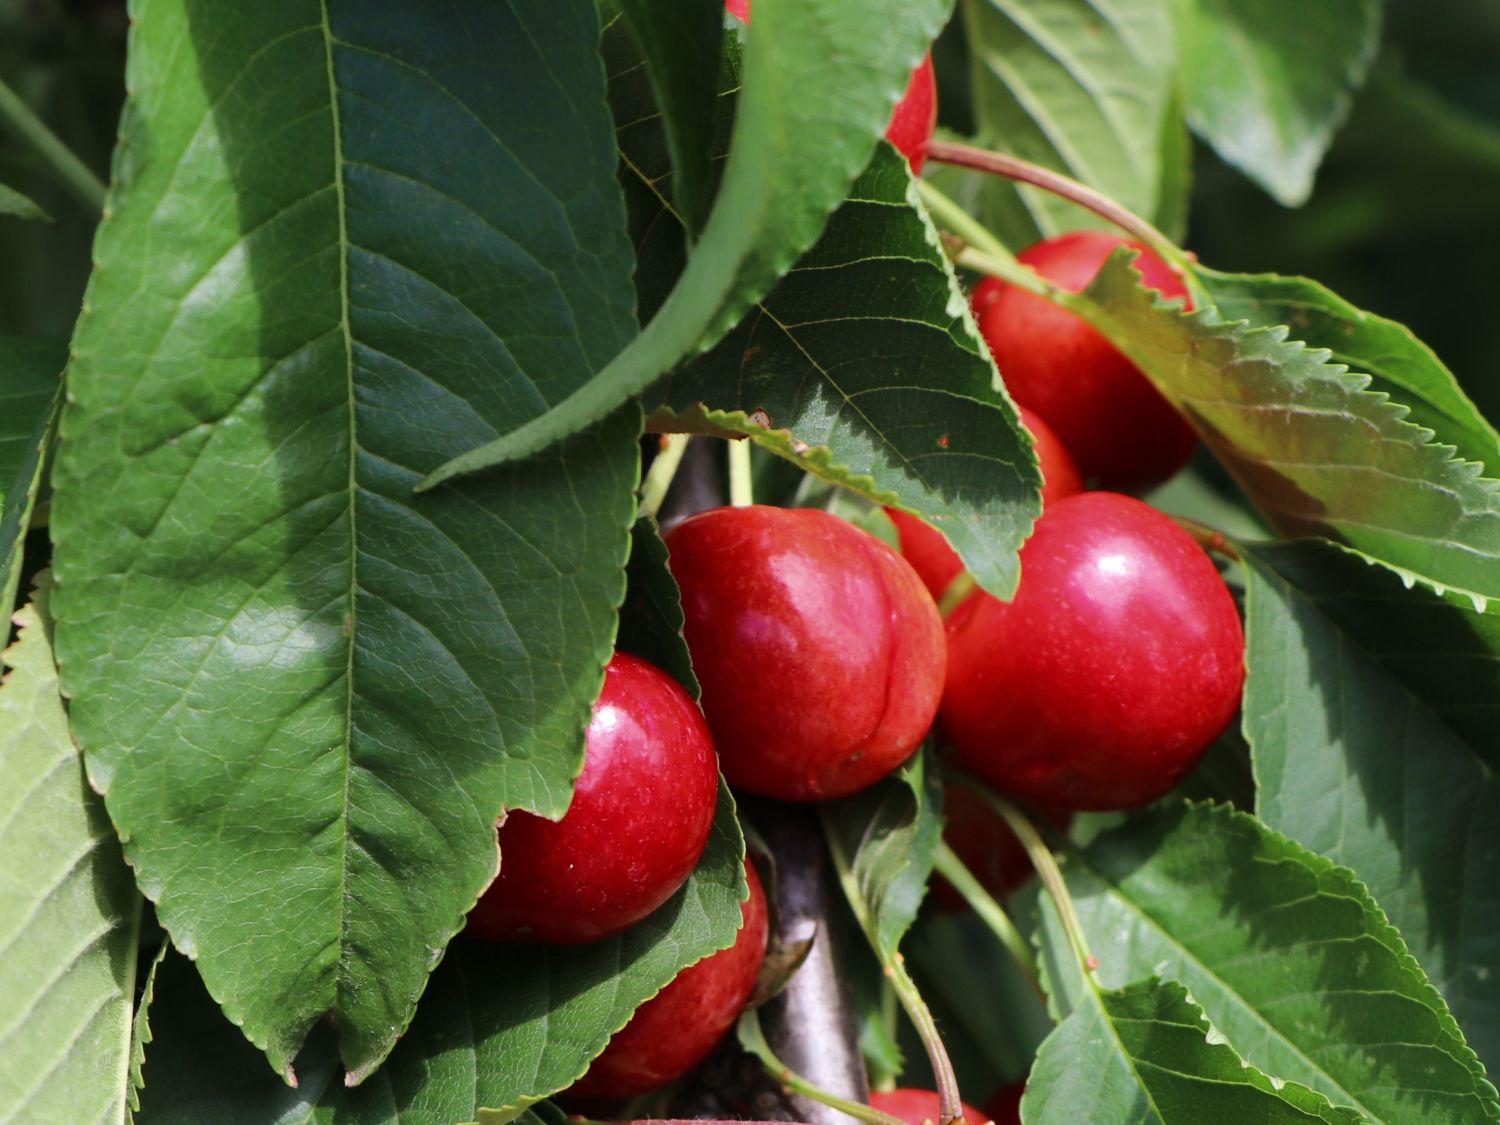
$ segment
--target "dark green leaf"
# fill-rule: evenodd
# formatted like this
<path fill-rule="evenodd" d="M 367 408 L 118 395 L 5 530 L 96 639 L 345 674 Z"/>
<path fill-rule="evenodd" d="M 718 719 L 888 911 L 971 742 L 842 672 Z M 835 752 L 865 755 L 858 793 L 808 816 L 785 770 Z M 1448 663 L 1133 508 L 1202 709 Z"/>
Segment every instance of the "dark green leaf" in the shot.
<path fill-rule="evenodd" d="M 1280 1079 L 1305 1085 L 1377 1122 L 1476 1122 L 1500 1118 L 1496 1095 L 1448 1009 L 1364 886 L 1345 870 L 1267 828 L 1250 816 L 1218 806 L 1174 806 L 1143 814 L 1097 838 L 1083 854 L 1069 857 L 1063 869 L 1104 987 L 1119 987 L 1153 974 L 1182 982 L 1221 1036 L 1251 1065 Z M 1061 984 L 1089 1025 L 1092 991 L 1060 979 L 1049 963 L 1046 979 L 1056 1001 Z M 1051 905 L 1044 909 L 1044 947 L 1062 948 L 1064 940 Z"/>
<path fill-rule="evenodd" d="M 0 620 L 7 632 L 21 570 L 23 541 L 30 524 L 47 448 L 55 431 L 57 406 L 60 400 L 60 374 L 66 360 L 66 346 L 58 341 L 0 336 Z"/>
<path fill-rule="evenodd" d="M 1112 991 L 1094 992 L 1043 1042 L 1022 1102 L 1022 1112 L 1029 1125 L 1121 1125 L 1152 1122 L 1197 1125 L 1207 1122 L 1253 1122 L 1257 1125 L 1318 1122 L 1357 1123 L 1363 1119 L 1354 1110 L 1332 1106 L 1324 1097 L 1302 1086 L 1273 1078 L 1244 1063 L 1216 1032 L 1180 983 L 1152 978 Z"/>
<path fill-rule="evenodd" d="M 1441 442 L 1455 446 L 1460 457 L 1500 470 L 1500 437 L 1479 412 L 1438 357 L 1402 325 L 1356 308 L 1318 283 L 1304 278 L 1269 275 L 1236 275 L 1200 268 L 1195 273 L 1226 320 L 1246 319 L 1255 327 L 1289 326 L 1291 337 L 1314 348 L 1327 348 L 1331 361 L 1372 377 L 1369 390 L 1387 394 L 1410 411 L 1406 419 L 1433 431 Z"/>
<path fill-rule="evenodd" d="M 296 1061 L 299 1087 L 290 1090 L 266 1069 L 255 1051 L 217 1011 L 182 958 L 173 956 L 164 964 L 152 1017 L 153 1040 L 147 1056 L 141 1125 L 247 1125 L 286 1120 L 345 1125 L 442 1125 L 473 1120 L 488 1106 L 485 1120 L 510 1121 L 528 1104 L 570 1084 L 640 1004 L 667 984 L 683 966 L 734 942 L 747 889 L 743 871 L 743 846 L 728 790 L 722 790 L 715 828 L 704 857 L 684 888 L 650 918 L 618 937 L 574 947 L 525 946 L 459 939 L 435 973 L 415 1019 L 386 1063 L 357 1089 L 345 1088 L 330 1028 L 318 1027 Z"/>
<path fill-rule="evenodd" d="M 1482 466 L 1453 457 L 1452 448 L 1432 441 L 1430 432 L 1406 420 L 1407 407 L 1369 390 L 1370 378 L 1328 361 L 1328 353 L 1288 338 L 1286 326 L 1259 328 L 1225 321 L 1213 307 L 1186 314 L 1162 302 L 1140 284 L 1127 251 L 1117 250 L 1085 293 L 1091 320 L 1141 367 L 1186 416 L 1275 530 L 1286 535 L 1321 535 L 1338 540 L 1436 586 L 1483 598 L 1500 596 L 1500 482 L 1482 478 Z"/>
<path fill-rule="evenodd" d="M 0 182 L 0 216 L 10 216 L 26 220 L 47 222 L 51 222 L 51 216 L 33 200 L 20 192 Z"/>
<path fill-rule="evenodd" d="M 711 215 L 681 277 L 643 332 L 581 391 L 563 400 L 550 400 L 527 423 L 451 462 L 423 482 L 430 484 L 539 450 L 597 418 L 643 390 L 676 364 L 719 341 L 815 239 L 869 157 L 914 66 L 945 22 L 953 0 L 874 0 L 856 5 L 843 0 L 757 0 L 743 64 L 743 82 L 729 157 Z"/>
<path fill-rule="evenodd" d="M 1493 876 L 1500 849 L 1500 783 L 1500 609 L 1478 614 L 1465 598 L 1439 596 L 1420 586 L 1408 589 L 1396 575 L 1330 543 L 1312 541 L 1248 548 L 1248 668 L 1244 724 L 1254 750 L 1259 815 L 1273 827 L 1350 869 L 1366 884 L 1444 996 L 1477 1053 L 1490 1066 L 1500 1065 L 1500 980 L 1490 969 L 1500 957 L 1493 917 L 1500 917 L 1500 888 Z"/>
<path fill-rule="evenodd" d="M 825 829 L 840 868 L 847 867 L 851 875 L 844 885 L 852 908 L 882 963 L 895 959 L 902 938 L 911 925 L 923 898 L 942 830 L 942 780 L 925 746 L 893 775 L 856 794 L 822 806 Z"/>
<path fill-rule="evenodd" d="M 1039 475 L 1029 443 L 1022 437 L 1014 407 L 997 385 L 993 364 L 975 331 L 967 306 L 925 215 L 913 206 L 906 162 L 885 144 L 815 247 L 791 269 L 767 298 L 712 351 L 675 373 L 648 397 L 654 426 L 740 433 L 824 478 L 845 485 L 878 502 L 896 504 L 922 515 L 947 535 L 983 586 L 1002 596 L 1011 596 L 1020 575 L 1016 552 L 1039 511 Z"/>
<path fill-rule="evenodd" d="M 10 670 L 0 685 L 0 893 L 0 1095 L 0 1119 L 12 1122 L 121 1122 L 126 1121 L 131 1022 L 140 901 L 101 801 L 89 788 L 77 750 L 72 743 L 53 661 L 46 586 L 16 617 L 21 629 L 17 642 L 0 657 Z"/>
<path fill-rule="evenodd" d="M 1013 0 L 966 0 L 964 9 L 971 53 L 971 73 L 980 144 L 1055 169 L 1083 182 L 1169 230 L 1182 224 L 1189 151 L 1175 91 L 1177 59 L 1170 0 L 1124 0 L 1104 6 L 1085 0 L 1055 0 L 1044 5 Z M 1016 249 L 1041 237 L 1102 222 L 1093 215 L 1042 191 L 990 177 L 985 188 L 983 213 L 988 226 Z"/>
<path fill-rule="evenodd" d="M 95 247 L 99 262 L 76 336 L 55 502 L 60 654 L 77 737 L 159 919 L 230 1016 L 284 1074 L 311 1024 L 333 1011 L 343 1060 L 356 1079 L 372 1071 L 406 1025 L 431 968 L 497 865 L 493 821 L 503 806 L 560 814 L 582 757 L 582 735 L 613 641 L 638 470 L 638 415 L 627 409 L 526 464 L 414 500 L 411 486 L 449 456 L 505 431 L 585 380 L 632 336 L 634 293 L 591 2 L 518 5 L 461 0 L 415 6 L 390 0 L 221 5 L 199 0 L 144 0 L 134 12 L 132 86 L 110 210 Z"/>
<path fill-rule="evenodd" d="M 677 210 L 693 233 L 701 231 L 710 203 L 710 171 L 717 121 L 716 99 L 720 66 L 720 46 L 724 36 L 724 9 L 722 0 L 618 0 L 652 79 L 672 157 L 672 191 Z"/>
<path fill-rule="evenodd" d="M 642 515 L 633 526 L 631 554 L 627 570 L 627 592 L 621 611 L 617 647 L 648 660 L 677 679 L 697 699 L 700 691 L 683 632 L 684 620 L 678 588 L 668 568 L 668 553 L 654 518 Z"/>
<path fill-rule="evenodd" d="M 1198 135 L 1285 206 L 1300 206 L 1311 192 L 1314 174 L 1334 134 L 1348 113 L 1353 93 L 1363 81 L 1379 44 L 1381 16 L 1380 0 L 1326 0 L 1292 10 L 1278 0 L 1188 0 L 1177 5 L 1188 120 Z"/>

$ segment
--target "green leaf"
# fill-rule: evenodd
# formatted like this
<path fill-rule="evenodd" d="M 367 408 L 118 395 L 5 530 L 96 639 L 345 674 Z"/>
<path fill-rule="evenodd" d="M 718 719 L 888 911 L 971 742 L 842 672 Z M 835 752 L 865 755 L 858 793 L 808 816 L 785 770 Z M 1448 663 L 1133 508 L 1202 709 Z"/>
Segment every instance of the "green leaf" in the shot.
<path fill-rule="evenodd" d="M 679 280 L 644 330 L 580 391 L 564 399 L 550 400 L 526 423 L 452 461 L 427 477 L 423 487 L 542 449 L 636 395 L 677 364 L 719 341 L 815 239 L 869 157 L 914 66 L 947 19 L 953 0 L 875 0 L 855 5 L 843 0 L 756 0 L 753 29 L 749 31 L 731 148 L 712 212 Z"/>
<path fill-rule="evenodd" d="M 720 69 L 720 49 L 724 36 L 724 9 L 722 0 L 679 0 L 673 4 L 653 0 L 617 0 L 633 34 L 652 81 L 671 153 L 673 199 L 688 228 L 696 235 L 702 228 L 710 206 L 710 168 L 718 119 L 716 99 Z"/>
<path fill-rule="evenodd" d="M 831 850 L 852 875 L 846 887 L 852 909 L 883 964 L 895 959 L 902 938 L 916 917 L 933 866 L 935 849 L 942 833 L 942 779 L 925 745 L 893 775 L 854 795 L 820 806 Z"/>
<path fill-rule="evenodd" d="M 638 518 L 632 530 L 631 555 L 626 571 L 627 585 L 625 601 L 621 609 L 617 648 L 644 658 L 674 677 L 697 699 L 700 692 L 683 632 L 684 619 L 678 587 L 668 568 L 668 552 L 654 517 L 648 515 Z"/>
<path fill-rule="evenodd" d="M 1063 866 L 1103 986 L 1117 987 L 1153 974 L 1182 982 L 1224 1039 L 1250 1064 L 1267 1074 L 1316 1089 L 1337 1105 L 1352 1106 L 1374 1122 L 1485 1122 L 1500 1117 L 1496 1094 L 1446 1006 L 1364 886 L 1348 872 L 1244 815 L 1220 806 L 1174 806 L 1136 816 L 1123 827 L 1103 834 Z M 1064 946 L 1055 911 L 1048 904 L 1043 913 L 1047 948 Z M 1049 961 L 1045 979 L 1056 1000 L 1059 981 Z"/>
<path fill-rule="evenodd" d="M 157 976 L 161 966 L 171 952 L 171 941 L 164 938 L 160 943 L 150 965 L 138 1000 L 136 1004 L 130 1038 L 129 1097 L 132 1121 L 140 1109 L 140 1093 L 144 1084 L 144 1069 L 147 1048 L 153 1041 L 150 1023 L 150 1010 L 154 1000 Z"/>
<path fill-rule="evenodd" d="M 0 215 L 13 217 L 33 221 L 51 222 L 52 218 L 41 206 L 24 194 L 0 182 Z"/>
<path fill-rule="evenodd" d="M 970 47 L 971 77 L 980 144 L 1052 168 L 1103 192 L 1131 210 L 1170 230 L 1182 224 L 1189 152 L 1176 91 L 1177 55 L 1170 0 L 1124 0 L 1104 6 L 1087 0 L 1054 0 L 1032 4 L 1019 0 L 965 0 L 964 12 Z M 1018 247 L 1062 231 L 1102 224 L 1095 216 L 1042 191 L 987 176 L 983 209 L 985 223 L 1010 246 Z"/>
<path fill-rule="evenodd" d="M 0 1120 L 31 1123 L 124 1122 L 128 1112 L 131 1020 L 140 901 L 101 803 L 89 787 L 69 733 L 52 654 L 46 586 L 16 616 L 19 638 L 0 658 L 11 669 L 0 686 L 0 905 L 0 1073 Z"/>
<path fill-rule="evenodd" d="M 1356 1123 L 1363 1119 L 1354 1110 L 1333 1107 L 1324 1097 L 1302 1086 L 1270 1077 L 1248 1065 L 1217 1034 L 1182 984 L 1152 978 L 1116 990 L 1093 993 L 1043 1043 L 1027 1084 L 1021 1110 L 1028 1125 L 1066 1125 L 1086 1121 L 1094 1125 L 1154 1122 L 1194 1125 L 1211 1121 L 1271 1123 L 1325 1122 Z"/>
<path fill-rule="evenodd" d="M 1484 599 L 1500 594 L 1500 482 L 1482 478 L 1483 466 L 1454 458 L 1452 449 L 1406 419 L 1407 407 L 1369 389 L 1371 378 L 1329 361 L 1327 352 L 1290 339 L 1286 326 L 1254 327 L 1241 321 L 1228 322 L 1212 307 L 1185 314 L 1141 286 L 1127 250 L 1117 249 L 1086 291 L 1079 308 L 1134 361 L 1184 414 L 1275 530 L 1286 536 L 1319 535 L 1335 539 L 1437 586 Z"/>
<path fill-rule="evenodd" d="M 530 1104 L 572 1083 L 640 1004 L 660 990 L 686 965 L 734 942 L 746 893 L 742 844 L 731 796 L 722 789 L 713 835 L 698 867 L 678 894 L 646 920 L 620 936 L 578 946 L 511 945 L 459 939 L 434 974 L 416 1017 L 385 1064 L 360 1086 L 349 1090 L 341 1080 L 336 1045 L 328 1027 L 318 1027 L 297 1059 L 298 1087 L 291 1090 L 275 1078 L 204 993 L 183 958 L 172 956 L 163 966 L 152 1016 L 153 1041 L 147 1056 L 141 1125 L 247 1125 L 286 1120 L 345 1125 L 443 1125 L 476 1119 L 508 1122 Z"/>
<path fill-rule="evenodd" d="M 351 1078 L 369 1075 L 406 1026 L 432 966 L 497 867 L 494 822 L 503 805 L 560 815 L 582 758 L 582 736 L 612 646 L 638 475 L 638 413 L 628 408 L 538 458 L 415 500 L 411 486 L 449 456 L 504 431 L 585 380 L 633 334 L 633 290 L 592 2 L 518 6 L 462 0 L 416 6 L 385 0 L 238 5 L 212 13 L 177 0 L 144 0 L 136 7 L 118 174 L 75 347 L 54 503 L 60 656 L 77 739 L 161 922 L 232 1018 L 285 1076 L 308 1028 L 332 1011 Z"/>
<path fill-rule="evenodd" d="M 1282 204 L 1297 207 L 1310 195 L 1317 165 L 1349 110 L 1353 93 L 1362 83 L 1379 46 L 1381 19 L 1380 0 L 1327 0 L 1292 11 L 1277 0 L 1185 0 L 1177 5 L 1188 119 L 1194 131 L 1211 145 L 1223 159 L 1241 170 Z"/>
<path fill-rule="evenodd" d="M 23 548 L 39 488 L 46 451 L 55 432 L 57 409 L 61 398 L 60 375 L 66 360 L 66 346 L 60 341 L 0 336 L 0 622 L 8 623 L 15 600 L 21 569 Z"/>
<path fill-rule="evenodd" d="M 1482 416 L 1444 363 L 1404 326 L 1355 307 L 1315 281 L 1296 277 L 1228 274 L 1199 267 L 1194 272 L 1226 320 L 1245 320 L 1258 329 L 1289 325 L 1291 337 L 1312 347 L 1328 349 L 1330 361 L 1371 376 L 1370 391 L 1384 393 L 1410 410 L 1406 420 L 1432 430 L 1442 443 L 1454 445 L 1462 458 L 1500 469 L 1500 436 Z"/>
<path fill-rule="evenodd" d="M 1445 998 L 1477 1053 L 1491 1068 L 1500 1064 L 1500 981 L 1489 969 L 1498 959 L 1493 918 L 1500 916 L 1500 890 L 1493 877 L 1495 857 L 1500 856 L 1500 783 L 1500 608 L 1479 615 L 1465 599 L 1406 585 L 1387 569 L 1324 541 L 1248 547 L 1246 731 L 1253 748 L 1258 813 L 1269 825 L 1352 870 L 1369 888 Z"/>
<path fill-rule="evenodd" d="M 914 202 L 906 161 L 884 144 L 816 246 L 785 275 L 772 293 L 712 351 L 675 373 L 648 396 L 652 427 L 748 434 L 761 445 L 828 480 L 844 485 L 875 501 L 913 510 L 945 533 L 983 586 L 1001 596 L 1011 596 L 1019 579 L 1018 550 L 1040 510 L 1038 469 L 1011 402 L 1001 388 L 931 224 Z"/>

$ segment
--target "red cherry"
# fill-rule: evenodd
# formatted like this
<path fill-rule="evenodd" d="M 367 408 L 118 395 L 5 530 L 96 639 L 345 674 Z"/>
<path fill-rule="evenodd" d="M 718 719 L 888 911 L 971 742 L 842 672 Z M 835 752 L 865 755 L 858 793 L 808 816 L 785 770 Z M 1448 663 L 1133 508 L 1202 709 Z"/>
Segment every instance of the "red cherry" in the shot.
<path fill-rule="evenodd" d="M 884 136 L 909 160 L 914 174 L 921 173 L 936 124 L 937 98 L 935 77 L 929 52 L 912 71 L 908 86 L 895 107 Z M 750 21 L 750 0 L 725 0 L 725 9 L 747 27 Z"/>
<path fill-rule="evenodd" d="M 943 839 L 987 892 L 996 899 L 1004 899 L 1032 874 L 1032 865 L 1024 847 L 998 814 L 973 791 L 962 785 L 945 785 L 944 805 L 945 825 Z M 933 903 L 939 911 L 955 912 L 967 909 L 969 903 L 944 879 L 937 876 L 930 885 Z M 1041 811 L 1057 828 L 1065 830 L 1072 821 L 1072 813 L 1066 810 L 1046 809 Z"/>
<path fill-rule="evenodd" d="M 1020 1082 L 1005 1086 L 995 1093 L 986 1104 L 985 1109 L 996 1125 L 1021 1125 L 1020 1103 L 1025 1091 L 1025 1082 Z"/>
<path fill-rule="evenodd" d="M 976 286 L 971 301 L 980 328 L 1012 397 L 1045 417 L 1075 457 L 1084 474 L 1111 488 L 1138 490 L 1163 481 L 1183 466 L 1197 441 L 1192 428 L 1127 358 L 1081 318 L 1038 296 L 989 277 Z M 1128 245 L 1143 251 L 1135 263 L 1147 284 L 1169 298 L 1188 298 L 1183 282 L 1162 260 L 1139 244 L 1102 231 L 1079 231 L 1040 241 L 1017 256 L 1047 279 L 1073 292 L 1086 288 L 1115 246 Z"/>
<path fill-rule="evenodd" d="M 931 597 L 907 562 L 873 536 L 822 510 L 756 506 L 714 509 L 686 519 L 666 534 L 671 569 L 681 589 L 687 641 L 702 690 L 703 705 L 728 780 L 750 791 L 790 801 L 840 797 L 870 785 L 902 763 L 928 733 L 941 695 L 945 660 L 942 624 Z"/>
<path fill-rule="evenodd" d="M 1033 802 L 1064 808 L 1106 810 L 1138 806 L 1161 796 L 1182 778 L 1237 711 L 1244 674 L 1244 637 L 1234 601 L 1209 557 L 1174 521 L 1135 498 L 1097 491 L 1063 499 L 1045 512 L 1021 552 L 1022 579 L 1015 599 L 1007 604 L 978 592 L 952 612 L 947 623 L 950 659 L 941 720 L 965 765 L 998 788 Z"/>
<path fill-rule="evenodd" d="M 940 1099 L 936 1092 L 912 1088 L 899 1088 L 889 1091 L 871 1092 L 869 1104 L 873 1108 L 898 1118 L 910 1125 L 940 1125 Z M 962 1113 L 968 1125 L 985 1125 L 990 1120 L 984 1113 L 966 1103 L 962 1103 Z"/>
<path fill-rule="evenodd" d="M 703 1059 L 739 1016 L 753 990 L 764 958 L 768 935 L 767 907 L 761 884 L 752 863 L 745 862 L 750 896 L 742 906 L 742 926 L 734 944 L 682 970 L 662 991 L 639 1008 L 568 1092 L 572 1095 L 608 1098 L 631 1097 L 673 1080 Z"/>
<path fill-rule="evenodd" d="M 935 600 L 940 600 L 949 583 L 963 570 L 962 562 L 940 533 L 917 517 L 893 508 L 885 508 L 897 530 L 902 554 L 917 572 Z M 1019 407 L 1021 423 L 1031 433 L 1043 480 L 1041 495 L 1044 507 L 1060 498 L 1082 491 L 1083 483 L 1076 463 L 1052 430 L 1038 415 L 1024 407 Z"/>
<path fill-rule="evenodd" d="M 497 940 L 522 939 L 568 944 L 590 941 L 619 932 L 644 918 L 676 892 L 696 865 L 711 831 L 718 791 L 717 763 L 709 730 L 695 703 L 673 678 L 637 656 L 617 652 L 606 668 L 604 685 L 588 728 L 584 765 L 566 816 L 555 822 L 524 812 L 511 812 L 498 832 L 502 870 L 470 914 L 468 932 Z"/>

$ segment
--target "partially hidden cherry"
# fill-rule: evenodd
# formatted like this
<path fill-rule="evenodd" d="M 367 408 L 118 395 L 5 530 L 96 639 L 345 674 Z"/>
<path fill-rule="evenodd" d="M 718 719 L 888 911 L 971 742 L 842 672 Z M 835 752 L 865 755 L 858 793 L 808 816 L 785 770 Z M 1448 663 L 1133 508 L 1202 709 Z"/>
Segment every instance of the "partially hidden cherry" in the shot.
<path fill-rule="evenodd" d="M 702 690 L 702 702 L 728 781 L 747 790 L 786 800 L 821 800 L 845 795 L 870 785 L 903 762 L 927 734 L 941 696 L 945 657 L 942 623 L 931 597 L 907 561 L 876 538 L 823 510 L 754 506 L 712 509 L 685 520 L 666 534 L 671 569 L 681 590 L 686 638 Z"/>
<path fill-rule="evenodd" d="M 682 970 L 661 992 L 637 1009 L 629 1021 L 613 1037 L 582 1078 L 570 1088 L 569 1094 L 592 1098 L 624 1098 L 648 1091 L 676 1078 L 703 1059 L 738 1018 L 754 988 L 765 954 L 768 935 L 767 907 L 762 887 L 753 865 L 746 860 L 750 897 L 742 906 L 742 925 L 734 944 Z"/>
<path fill-rule="evenodd" d="M 894 1090 L 871 1092 L 869 1103 L 872 1108 L 898 1118 L 910 1125 L 940 1125 L 940 1098 L 936 1092 L 914 1088 L 898 1088 Z M 962 1103 L 963 1116 L 968 1125 L 986 1125 L 989 1119 L 984 1113 L 966 1103 Z"/>
<path fill-rule="evenodd" d="M 1018 1082 L 1003 1087 L 995 1093 L 985 1105 L 985 1109 L 996 1125 L 1021 1125 L 1020 1105 L 1025 1089 L 1025 1082 Z"/>
<path fill-rule="evenodd" d="M 910 162 L 913 173 L 921 173 L 936 124 L 937 106 L 936 81 L 929 52 L 913 70 L 907 88 L 894 108 L 885 136 Z M 750 19 L 750 0 L 725 0 L 725 8 L 737 19 L 748 26 Z"/>
<path fill-rule="evenodd" d="M 885 508 L 896 528 L 902 553 L 921 578 L 935 600 L 940 600 L 949 583 L 963 570 L 963 564 L 941 533 L 917 517 L 894 508 Z M 1044 506 L 1083 489 L 1083 481 L 1076 464 L 1064 445 L 1041 417 L 1025 407 L 1019 407 L 1019 415 L 1022 423 L 1032 436 L 1042 478 L 1041 498 Z"/>
<path fill-rule="evenodd" d="M 979 326 L 1013 399 L 1043 416 L 1075 457 L 1083 473 L 1108 488 L 1138 491 L 1167 479 L 1183 466 L 1197 441 L 1193 430 L 1132 362 L 1083 319 L 1049 301 L 993 277 L 979 282 L 970 299 Z M 1080 291 L 1089 284 L 1114 248 L 1124 244 L 1142 251 L 1136 262 L 1146 285 L 1173 299 L 1189 297 L 1181 280 L 1161 259 L 1142 246 L 1104 231 L 1076 231 L 1033 244 L 1016 257 L 1067 291 Z"/>
<path fill-rule="evenodd" d="M 645 918 L 679 889 L 695 866 L 709 838 L 718 794 L 717 762 L 710 733 L 697 705 L 671 676 L 636 656 L 617 652 L 606 667 L 604 684 L 587 731 L 584 766 L 565 817 L 555 822 L 524 812 L 511 812 L 499 830 L 501 873 L 469 914 L 468 933 L 484 938 L 569 943 L 587 942 L 616 933 Z"/>
<path fill-rule="evenodd" d="M 944 841 L 992 898 L 1003 899 L 1027 880 L 1033 869 L 1023 845 L 1002 819 L 982 798 L 964 785 L 949 784 L 944 787 Z M 956 912 L 967 908 L 968 903 L 946 880 L 939 876 L 930 885 L 933 903 L 939 911 Z M 1070 811 L 1055 809 L 1040 810 L 1058 829 L 1066 829 L 1073 819 Z"/>
<path fill-rule="evenodd" d="M 1091 492 L 1064 499 L 1046 510 L 1020 554 L 1022 578 L 1014 601 L 1005 604 L 981 592 L 970 596 L 948 617 L 949 667 L 941 720 L 964 765 L 999 789 L 1037 803 L 1072 809 L 1112 810 L 1142 805 L 1164 794 L 1182 778 L 1237 711 L 1244 674 L 1244 638 L 1236 605 L 1214 564 L 1191 537 L 1166 516 L 1138 500 L 1114 493 Z"/>

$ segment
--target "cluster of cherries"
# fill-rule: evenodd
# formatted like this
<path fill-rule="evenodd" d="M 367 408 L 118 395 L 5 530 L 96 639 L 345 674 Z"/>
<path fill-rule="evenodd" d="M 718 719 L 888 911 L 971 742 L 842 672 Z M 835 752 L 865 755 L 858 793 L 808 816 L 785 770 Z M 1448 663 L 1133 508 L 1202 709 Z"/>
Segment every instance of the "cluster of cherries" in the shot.
<path fill-rule="evenodd" d="M 577 944 L 614 935 L 645 918 L 679 890 L 699 860 L 712 830 L 720 772 L 738 789 L 785 801 L 821 801 L 851 794 L 889 775 L 939 725 L 959 765 L 1063 826 L 1074 810 L 1120 810 L 1153 801 L 1177 784 L 1236 712 L 1242 684 L 1244 641 L 1236 605 L 1210 558 L 1175 521 L 1122 491 L 1084 491 L 1084 482 L 1136 492 L 1180 469 L 1195 443 L 1192 431 L 1131 364 L 1082 320 L 1027 292 L 988 278 L 973 291 L 974 313 L 1034 441 L 1042 473 L 1044 511 L 1021 553 L 1022 583 L 1008 604 L 974 589 L 942 619 L 936 606 L 964 567 L 938 530 L 892 509 L 902 553 L 827 511 L 754 506 L 719 508 L 687 518 L 665 535 L 685 617 L 684 633 L 702 691 L 701 709 L 674 679 L 637 656 L 615 653 L 587 731 L 585 760 L 568 813 L 558 822 L 513 812 L 498 829 L 502 870 L 470 915 L 468 933 L 496 940 Z M 755 868 L 746 862 L 749 895 L 735 944 L 685 969 L 618 1032 L 569 1093 L 585 1097 L 626 1098 L 663 1085 L 700 1061 L 735 1021 L 754 990 L 768 938 L 767 906 Z M 1025 878 L 1030 865 L 1015 838 L 971 791 L 953 786 L 946 801 L 948 842 L 993 894 L 1004 894 Z M 1083 231 L 1038 243 L 1019 257 L 1058 285 L 1081 290 L 1121 239 Z M 935 103 L 930 60 L 922 61 L 887 133 L 918 168 L 931 134 Z M 876 1095 L 871 1104 L 915 1124 L 939 1116 L 935 1093 L 901 1090 Z M 1161 261 L 1138 246 L 1145 281 L 1170 297 L 1187 297 L 1180 282 Z M 1017 1120 L 1018 1087 L 1009 1087 L 989 1110 L 997 1120 Z M 728 0 L 734 15 L 748 20 L 748 3 Z M 965 1106 L 973 1125 L 987 1116 Z"/>

